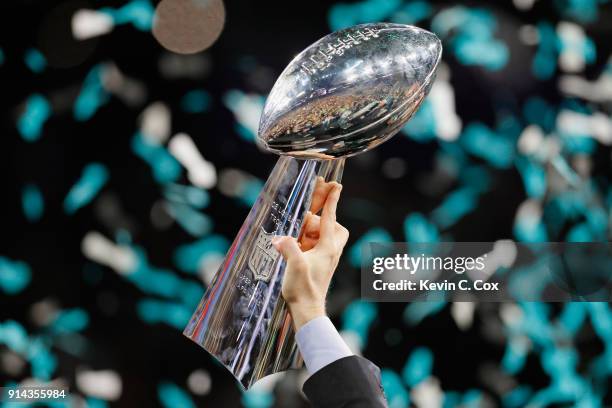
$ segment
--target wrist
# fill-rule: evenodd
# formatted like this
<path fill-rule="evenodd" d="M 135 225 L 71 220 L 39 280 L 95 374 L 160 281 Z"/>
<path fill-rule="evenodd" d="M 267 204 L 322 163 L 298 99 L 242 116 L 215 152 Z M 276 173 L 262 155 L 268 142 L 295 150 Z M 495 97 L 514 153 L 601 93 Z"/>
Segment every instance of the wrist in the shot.
<path fill-rule="evenodd" d="M 310 321 L 314 319 L 322 316 L 326 316 L 325 308 L 324 305 L 311 304 L 289 303 L 288 305 L 294 326 L 295 332 L 296 332 L 304 325 Z"/>

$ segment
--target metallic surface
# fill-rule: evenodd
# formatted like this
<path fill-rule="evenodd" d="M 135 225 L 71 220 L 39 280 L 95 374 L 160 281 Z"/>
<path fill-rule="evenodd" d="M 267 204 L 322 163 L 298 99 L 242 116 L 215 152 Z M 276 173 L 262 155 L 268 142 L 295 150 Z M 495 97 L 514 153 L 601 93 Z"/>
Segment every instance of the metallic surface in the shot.
<path fill-rule="evenodd" d="M 345 157 L 371 149 L 394 135 L 416 110 L 429 90 L 441 53 L 440 41 L 433 34 L 415 27 L 381 23 L 361 25 L 331 34 L 312 45 L 292 61 L 278 79 L 268 98 L 260 124 L 258 143 L 268 150 L 282 155 L 241 228 L 215 278 L 183 333 L 218 359 L 247 388 L 264 376 L 303 365 L 296 345 L 290 316 L 281 295 L 285 261 L 270 243 L 274 234 L 298 237 L 306 211 L 310 211 L 314 191 L 320 176 L 326 181 L 340 181 Z"/>
<path fill-rule="evenodd" d="M 442 48 L 439 39 L 432 33 L 416 27 L 389 23 L 377 23 L 356 26 L 330 34 L 313 44 L 295 58 L 281 74 L 268 97 L 260 123 L 258 142 L 266 150 L 307 158 L 330 158 L 353 155 L 370 149 L 385 141 L 398 132 L 419 106 L 431 86 L 436 68 L 441 58 Z"/>
<path fill-rule="evenodd" d="M 340 181 L 344 164 L 344 159 L 329 161 L 302 160 L 285 156 L 279 159 L 257 200 L 243 224 L 215 278 L 186 327 L 184 334 L 203 347 L 220 361 L 246 388 L 264 376 L 291 368 L 298 368 L 303 364 L 294 339 L 291 319 L 281 295 L 281 288 L 285 262 L 269 242 L 273 235 L 298 236 L 306 211 L 310 210 L 313 192 L 319 175 L 326 181 Z"/>

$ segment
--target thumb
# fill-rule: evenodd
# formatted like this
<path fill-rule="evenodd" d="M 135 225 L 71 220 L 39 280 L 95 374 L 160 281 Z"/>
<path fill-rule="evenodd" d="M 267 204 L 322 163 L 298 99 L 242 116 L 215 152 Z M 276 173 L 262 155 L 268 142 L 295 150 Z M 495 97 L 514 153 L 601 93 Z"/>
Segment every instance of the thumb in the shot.
<path fill-rule="evenodd" d="M 272 239 L 272 244 L 281 254 L 287 262 L 301 258 L 302 252 L 298 244 L 296 239 L 288 236 L 280 236 Z"/>

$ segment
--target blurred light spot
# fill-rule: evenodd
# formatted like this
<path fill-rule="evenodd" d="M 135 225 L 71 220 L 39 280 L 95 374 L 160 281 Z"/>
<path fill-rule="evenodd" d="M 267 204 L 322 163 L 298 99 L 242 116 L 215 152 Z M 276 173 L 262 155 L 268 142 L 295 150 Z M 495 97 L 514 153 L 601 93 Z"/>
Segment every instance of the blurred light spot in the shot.
<path fill-rule="evenodd" d="M 174 384 L 170 382 L 161 382 L 158 387 L 158 396 L 161 403 L 163 407 L 168 408 L 196 408 L 196 406 L 192 400 L 186 392 L 181 388 Z"/>
<path fill-rule="evenodd" d="M 532 390 L 530 386 L 519 386 L 509 392 L 503 396 L 502 401 L 504 407 L 511 408 L 518 408 L 526 406 L 527 403 L 532 394 Z"/>
<path fill-rule="evenodd" d="M 181 331 L 186 326 L 192 313 L 191 306 L 187 307 L 179 303 L 174 302 L 160 301 L 152 299 L 138 301 L 137 309 L 139 317 L 145 322 L 151 324 L 160 323 L 164 323 Z"/>
<path fill-rule="evenodd" d="M 516 161 L 516 166 L 522 177 L 525 190 L 528 196 L 534 198 L 542 198 L 546 192 L 547 184 L 546 172 L 544 168 L 538 164 L 528 159 L 521 158 Z"/>
<path fill-rule="evenodd" d="M 412 389 L 410 394 L 412 401 L 417 408 L 446 407 L 448 402 L 447 396 L 445 395 L 440 387 L 439 381 L 434 377 L 430 377 L 416 385 L 416 387 Z M 463 406 L 459 404 L 453 405 L 449 404 L 449 406 Z"/>
<path fill-rule="evenodd" d="M 581 77 L 572 75 L 561 76 L 559 83 L 559 87 L 561 91 L 571 96 L 576 96 L 589 101 L 600 102 L 612 101 L 612 69 L 608 68 L 603 70 L 599 77 L 593 82 Z M 608 67 L 612 67 L 612 57 L 609 57 L 607 64 Z"/>
<path fill-rule="evenodd" d="M 230 90 L 223 96 L 223 101 L 227 108 L 232 111 L 238 123 L 236 130 L 243 139 L 250 142 L 254 142 L 256 136 L 258 131 L 259 121 L 263 111 L 265 100 L 261 95 L 253 94 L 246 94 L 239 90 Z"/>
<path fill-rule="evenodd" d="M 144 31 L 150 31 L 153 23 L 154 10 L 150 1 L 151 0 L 133 0 L 121 7 L 115 9 L 106 7 L 99 10 L 111 16 L 116 25 L 126 24 L 130 24 L 137 29 Z"/>
<path fill-rule="evenodd" d="M 181 54 L 190 54 L 202 51 L 210 47 L 219 38 L 225 23 L 225 8 L 222 0 L 163 0 L 157 5 L 152 33 L 161 45 L 171 51 Z"/>
<path fill-rule="evenodd" d="M 141 133 L 137 131 L 132 140 L 131 147 L 135 154 L 147 162 L 152 169 L 154 178 L 161 183 L 166 183 L 175 181 L 180 177 L 182 170 L 181 166 L 177 161 L 163 146 L 148 139 Z"/>
<path fill-rule="evenodd" d="M 526 155 L 530 155 L 536 153 L 540 147 L 543 141 L 544 137 L 543 133 L 540 127 L 536 125 L 528 125 L 522 132 L 517 144 L 518 150 L 522 153 Z"/>
<path fill-rule="evenodd" d="M 404 320 L 408 326 L 414 326 L 420 323 L 424 319 L 429 316 L 433 315 L 439 312 L 443 309 L 447 302 L 441 301 L 427 301 L 425 302 L 417 302 L 408 304 L 404 311 L 403 316 Z"/>
<path fill-rule="evenodd" d="M 51 106 L 44 96 L 37 94 L 33 94 L 26 101 L 24 111 L 19 118 L 17 123 L 17 127 L 24 140 L 31 142 L 38 140 L 40 138 L 44 124 L 51 115 Z"/>
<path fill-rule="evenodd" d="M 199 54 L 189 55 L 179 55 L 171 53 L 164 53 L 159 60 L 159 69 L 163 76 L 170 79 L 186 78 L 200 80 L 204 78 L 209 72 L 211 68 L 210 60 L 204 55 Z"/>
<path fill-rule="evenodd" d="M 264 183 L 256 177 L 238 169 L 223 169 L 220 174 L 218 187 L 221 193 L 230 197 L 239 198 L 242 203 L 250 207 L 254 204 L 262 189 Z"/>
<path fill-rule="evenodd" d="M 510 268 L 515 262 L 518 251 L 515 243 L 511 240 L 499 240 L 494 243 L 493 249 L 489 252 L 482 255 L 487 257 L 486 258 L 485 268 L 481 271 L 469 271 L 468 275 L 472 280 L 481 279 L 485 280 L 487 279 L 500 268 Z"/>
<path fill-rule="evenodd" d="M 198 237 L 202 236 L 212 231 L 213 227 L 213 220 L 208 216 L 199 212 L 188 205 L 180 203 L 171 202 L 167 202 L 165 206 L 168 214 L 173 217 L 184 230 L 193 236 Z"/>
<path fill-rule="evenodd" d="M 391 158 L 386 160 L 382 165 L 382 171 L 385 176 L 392 179 L 397 179 L 402 177 L 405 175 L 406 169 L 405 161 L 400 158 Z"/>
<path fill-rule="evenodd" d="M 168 144 L 169 150 L 183 166 L 187 169 L 189 180 L 196 186 L 208 189 L 214 187 L 217 181 L 217 177 L 216 170 L 213 164 L 203 158 L 192 139 L 186 133 L 179 133 L 172 138 Z"/>
<path fill-rule="evenodd" d="M 114 63 L 110 62 L 105 64 L 105 68 L 102 73 L 102 83 L 104 88 L 121 99 L 125 104 L 131 107 L 136 107 L 143 104 L 147 95 L 147 91 L 144 85 L 141 81 L 125 76 L 117 67 Z"/>
<path fill-rule="evenodd" d="M 30 267 L 24 261 L 13 261 L 6 257 L 0 256 L 0 288 L 5 293 L 11 295 L 21 292 L 31 281 L 32 273 Z"/>
<path fill-rule="evenodd" d="M 211 102 L 211 97 L 206 91 L 202 90 L 192 90 L 184 95 L 181 101 L 181 106 L 183 110 L 189 113 L 200 113 L 205 111 L 209 109 Z"/>
<path fill-rule="evenodd" d="M 134 271 L 137 264 L 137 259 L 134 253 L 129 247 L 119 246 L 109 240 L 98 232 L 89 232 L 84 237 L 81 244 L 81 250 L 86 257 L 96 262 L 109 267 L 121 274 L 125 274 Z"/>
<path fill-rule="evenodd" d="M 474 190 L 470 188 L 463 188 L 452 192 L 446 196 L 443 202 L 432 212 L 431 217 L 434 222 L 443 229 L 447 228 L 453 225 L 476 208 L 478 196 Z M 428 241 L 420 241 L 424 243 Z"/>
<path fill-rule="evenodd" d="M 356 268 L 359 268 L 361 264 L 361 256 L 362 246 L 370 242 L 383 243 L 388 243 L 392 242 L 392 238 L 388 231 L 384 229 L 380 228 L 375 228 L 366 232 L 354 243 L 350 249 L 348 254 L 349 260 L 352 266 Z"/>
<path fill-rule="evenodd" d="M 492 165 L 498 168 L 506 168 L 510 166 L 514 157 L 514 141 L 492 130 L 482 123 L 475 122 L 467 125 L 462 134 L 460 140 L 468 152 L 486 160 Z"/>
<path fill-rule="evenodd" d="M 586 37 L 583 29 L 578 24 L 567 22 L 559 22 L 557 26 L 557 31 L 561 45 L 561 51 L 559 55 L 559 65 L 561 69 L 567 72 L 577 72 L 582 71 L 587 63 L 591 63 L 595 61 L 596 53 L 594 43 Z"/>
<path fill-rule="evenodd" d="M 414 349 L 408 359 L 402 371 L 402 378 L 407 385 L 412 388 L 431 375 L 433 364 L 433 353 L 427 348 L 423 347 L 419 347 Z"/>
<path fill-rule="evenodd" d="M 455 322 L 460 329 L 464 331 L 468 330 L 472 326 L 475 306 L 473 302 L 454 302 L 451 307 L 451 314 Z M 487 257 L 487 265 L 489 260 Z"/>
<path fill-rule="evenodd" d="M 328 21 L 330 26 L 334 31 L 361 23 L 383 21 L 402 4 L 401 0 L 364 0 L 351 4 L 343 3 L 339 3 L 331 7 L 328 16 Z"/>
<path fill-rule="evenodd" d="M 376 304 L 360 300 L 356 300 L 347 305 L 342 314 L 342 332 L 354 332 L 359 342 L 359 349 L 362 350 L 366 347 L 371 324 L 373 323 L 377 316 L 378 312 L 378 308 Z"/>
<path fill-rule="evenodd" d="M 197 369 L 190 374 L 187 380 L 187 384 L 190 390 L 193 394 L 201 396 L 206 395 L 209 393 L 212 387 L 212 380 L 210 375 L 207 370 L 201 369 Z"/>
<path fill-rule="evenodd" d="M 381 382 L 387 401 L 389 408 L 405 408 L 409 406 L 410 401 L 409 394 L 403 386 L 400 377 L 395 372 L 390 369 L 381 369 Z"/>
<path fill-rule="evenodd" d="M 554 129 L 557 113 L 557 109 L 540 97 L 536 96 L 532 96 L 528 98 L 523 107 L 523 114 L 528 122 L 528 123 L 538 125 L 546 134 Z"/>
<path fill-rule="evenodd" d="M 112 17 L 106 13 L 94 10 L 81 9 L 77 11 L 72 18 L 72 31 L 75 38 L 79 40 L 84 40 L 102 35 L 108 33 L 113 29 L 114 25 Z"/>
<path fill-rule="evenodd" d="M 64 201 L 64 209 L 67 214 L 72 214 L 82 207 L 91 202 L 108 180 L 108 170 L 104 165 L 97 163 L 89 163 L 83 170 L 81 177 L 69 191 Z"/>
<path fill-rule="evenodd" d="M 495 16 L 488 10 L 481 8 L 469 8 L 462 6 L 456 6 L 441 10 L 432 20 L 431 25 L 432 30 L 444 40 L 452 41 L 451 49 L 462 64 L 481 66 L 492 71 L 497 71 L 504 67 L 509 59 L 509 52 L 507 46 L 501 41 L 493 37 L 496 27 Z"/>
<path fill-rule="evenodd" d="M 168 140 L 171 130 L 171 114 L 169 109 L 163 102 L 155 102 L 148 106 L 142 113 L 140 117 L 140 129 L 143 136 L 153 143 L 161 144 Z"/>
<path fill-rule="evenodd" d="M 574 19 L 582 23 L 588 23 L 595 22 L 598 17 L 598 3 L 604 4 L 605 2 L 594 0 L 559 0 L 553 3 L 553 4 L 557 10 L 563 17 L 574 20 Z"/>
<path fill-rule="evenodd" d="M 224 255 L 220 253 L 210 253 L 203 256 L 200 260 L 198 267 L 202 280 L 208 287 L 212 282 L 217 272 L 225 259 Z"/>
<path fill-rule="evenodd" d="M 42 327 L 50 325 L 52 321 L 54 321 L 56 317 L 59 312 L 59 308 L 56 302 L 52 300 L 48 299 L 44 299 L 33 304 L 30 309 L 30 316 L 33 322 L 37 325 Z"/>
<path fill-rule="evenodd" d="M 101 370 L 97 371 L 89 370 L 77 370 L 76 375 L 76 384 L 80 391 L 86 395 L 102 399 L 104 400 L 115 401 L 119 399 L 122 393 L 122 380 L 118 373 L 112 370 Z"/>
<path fill-rule="evenodd" d="M 439 241 L 439 234 L 436 226 L 419 213 L 412 213 L 405 218 L 404 225 L 404 234 L 407 242 L 415 242 L 419 243 L 424 242 L 429 242 L 433 243 Z"/>
<path fill-rule="evenodd" d="M 22 191 L 22 206 L 24 213 L 25 217 L 31 222 L 35 222 L 39 220 L 42 216 L 44 211 L 44 200 L 42 194 L 38 188 L 38 187 L 32 184 L 27 184 L 29 185 L 25 185 Z"/>
<path fill-rule="evenodd" d="M 546 242 L 547 238 L 547 233 L 544 225 L 542 222 L 542 210 L 539 201 L 531 199 L 523 202 L 519 207 L 515 216 L 514 227 L 514 234 L 517 239 L 524 242 Z"/>
<path fill-rule="evenodd" d="M 178 268 L 186 272 L 197 273 L 203 259 L 210 255 L 214 255 L 216 258 L 220 256 L 224 258 L 225 254 L 229 247 L 229 242 L 225 237 L 218 235 L 210 235 L 192 243 L 179 246 L 174 253 L 174 261 Z"/>
<path fill-rule="evenodd" d="M 416 0 L 412 0 L 403 5 L 392 15 L 391 20 L 392 22 L 402 24 L 413 25 L 418 22 L 431 16 L 432 12 L 432 6 L 426 1 Z"/>
<path fill-rule="evenodd" d="M 539 36 L 536 27 L 530 24 L 526 24 L 521 26 L 518 33 L 521 40 L 525 45 L 533 46 L 538 44 L 539 40 Z"/>
<path fill-rule="evenodd" d="M 539 41 L 538 49 L 532 63 L 532 72 L 534 73 L 535 77 L 541 80 L 545 80 L 552 77 L 556 69 L 557 56 L 559 51 L 559 41 L 556 33 L 552 25 L 546 21 L 542 21 L 537 24 L 537 28 Z"/>
<path fill-rule="evenodd" d="M 69 333 L 81 331 L 87 327 L 89 323 L 89 316 L 83 309 L 75 308 L 76 309 L 64 310 L 57 313 L 51 325 L 53 329 L 56 333 Z"/>
<path fill-rule="evenodd" d="M 571 110 L 565 109 L 560 111 L 557 117 L 557 127 L 561 135 L 566 138 L 579 138 L 590 137 L 605 145 L 612 145 L 612 120 L 608 115 L 597 112 L 591 115 L 585 114 Z"/>
<path fill-rule="evenodd" d="M 24 359 L 16 353 L 10 350 L 4 350 L 0 352 L 0 366 L 2 369 L 3 373 L 13 377 L 17 377 L 22 374 L 26 367 L 26 363 Z"/>
<path fill-rule="evenodd" d="M 43 71 L 46 67 L 47 63 L 46 59 L 42 53 L 36 49 L 32 48 L 26 51 L 24 58 L 26 64 L 31 71 L 35 73 L 39 73 Z"/>
<path fill-rule="evenodd" d="M 206 207 L 210 201 L 209 195 L 207 191 L 202 189 L 191 186 L 179 185 L 181 184 L 168 183 L 164 189 L 164 196 L 170 201 L 177 202 L 183 204 L 187 204 L 193 207 L 201 209 Z"/>
<path fill-rule="evenodd" d="M 533 6 L 536 0 L 513 0 L 513 3 L 516 8 L 521 11 L 530 10 Z"/>
<path fill-rule="evenodd" d="M 100 107 L 107 103 L 109 99 L 109 94 L 103 85 L 103 81 L 105 65 L 99 64 L 93 67 L 86 76 L 79 94 L 75 102 L 73 109 L 74 118 L 78 121 L 85 121 L 90 119 Z"/>

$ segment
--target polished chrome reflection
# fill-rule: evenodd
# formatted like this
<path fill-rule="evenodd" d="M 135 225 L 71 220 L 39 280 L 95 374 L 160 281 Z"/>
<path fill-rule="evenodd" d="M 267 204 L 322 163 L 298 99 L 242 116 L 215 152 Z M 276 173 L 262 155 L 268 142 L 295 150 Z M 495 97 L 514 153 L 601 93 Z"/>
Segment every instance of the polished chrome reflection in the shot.
<path fill-rule="evenodd" d="M 433 34 L 415 27 L 393 24 L 380 23 L 360 25 L 328 35 L 308 48 L 292 61 L 278 79 L 268 98 L 260 124 L 258 143 L 266 149 L 282 155 L 241 228 L 216 276 L 183 333 L 203 347 L 231 371 L 246 389 L 265 375 L 301 366 L 302 361 L 295 343 L 291 319 L 281 295 L 285 262 L 270 242 L 273 235 L 298 236 L 306 210 L 317 212 L 311 205 L 321 182 L 340 181 L 345 157 L 371 149 L 394 135 L 416 110 L 429 90 L 441 53 L 440 41 Z"/>
<path fill-rule="evenodd" d="M 184 333 L 214 356 L 232 372 L 245 388 L 266 375 L 292 368 L 300 367 L 302 362 L 295 343 L 291 320 L 280 292 L 285 264 L 281 256 L 271 245 L 271 238 L 275 235 L 298 236 L 306 210 L 311 210 L 313 194 L 318 185 L 326 181 L 340 181 L 345 160 L 301 160 L 285 156 L 279 159 L 257 200 L 243 224 L 215 278 L 199 305 Z"/>
<path fill-rule="evenodd" d="M 296 57 L 281 74 L 268 97 L 260 123 L 258 142 L 267 150 L 307 158 L 329 158 L 352 155 L 368 150 L 385 141 L 395 134 L 417 109 L 428 91 L 441 56 L 442 48 L 439 39 L 432 33 L 416 27 L 396 24 L 380 23 L 360 25 L 333 33 L 316 42 Z"/>

